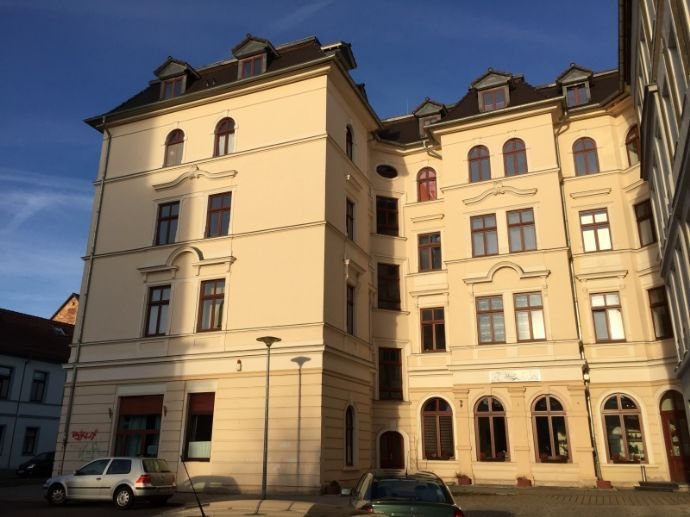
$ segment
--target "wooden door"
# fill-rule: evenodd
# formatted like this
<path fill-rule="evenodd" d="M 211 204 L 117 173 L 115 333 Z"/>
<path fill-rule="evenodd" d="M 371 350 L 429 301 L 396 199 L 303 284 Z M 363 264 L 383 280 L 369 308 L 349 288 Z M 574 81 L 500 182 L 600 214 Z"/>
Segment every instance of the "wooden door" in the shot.
<path fill-rule="evenodd" d="M 405 469 L 404 456 L 404 441 L 401 433 L 390 431 L 382 434 L 380 438 L 380 468 L 399 469 Z"/>
<path fill-rule="evenodd" d="M 660 412 L 671 481 L 684 483 L 690 481 L 690 435 L 688 431 L 688 423 L 681 393 L 670 391 L 664 395 L 660 405 Z"/>

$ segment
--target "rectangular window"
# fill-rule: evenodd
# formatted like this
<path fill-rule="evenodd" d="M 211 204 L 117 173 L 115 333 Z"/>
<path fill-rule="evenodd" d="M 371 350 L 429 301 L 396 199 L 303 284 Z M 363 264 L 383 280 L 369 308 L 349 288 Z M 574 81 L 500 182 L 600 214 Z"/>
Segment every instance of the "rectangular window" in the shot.
<path fill-rule="evenodd" d="M 214 237 L 227 235 L 229 230 L 231 203 L 231 192 L 218 194 L 209 196 L 207 214 L 206 237 Z"/>
<path fill-rule="evenodd" d="M 498 254 L 497 230 L 495 214 L 486 214 L 488 215 L 474 216 L 470 218 L 472 237 L 472 252 L 474 257 L 493 255 Z"/>
<path fill-rule="evenodd" d="M 165 335 L 168 329 L 170 293 L 171 288 L 170 285 L 150 287 L 149 292 L 147 312 L 147 319 L 145 333 L 146 336 L 152 336 Z"/>
<path fill-rule="evenodd" d="M 355 287 L 348 284 L 346 291 L 346 329 L 347 333 L 351 335 L 355 335 Z"/>
<path fill-rule="evenodd" d="M 403 400 L 402 391 L 402 373 L 401 350 L 393 348 L 379 348 L 379 400 Z"/>
<path fill-rule="evenodd" d="M 378 263 L 377 268 L 378 304 L 378 308 L 392 310 L 400 310 L 401 306 L 400 299 L 400 288 L 399 265 Z"/>
<path fill-rule="evenodd" d="M 38 440 L 39 428 L 37 427 L 26 427 L 22 447 L 22 455 L 27 456 L 32 456 L 36 454 L 36 448 Z"/>
<path fill-rule="evenodd" d="M 429 352 L 445 351 L 446 347 L 445 338 L 444 308 L 430 308 L 428 309 L 421 309 L 422 352 Z"/>
<path fill-rule="evenodd" d="M 44 371 L 34 371 L 33 375 L 31 388 L 30 395 L 30 402 L 43 402 L 45 395 L 48 378 L 48 373 Z"/>
<path fill-rule="evenodd" d="M 119 402 L 119 414 L 117 424 L 116 438 L 114 454 L 118 456 L 130 456 L 157 457 L 159 441 L 162 407 L 163 409 L 163 395 L 150 395 L 148 396 L 140 396 L 120 397 Z"/>
<path fill-rule="evenodd" d="M 441 241 L 440 232 L 433 232 L 435 233 L 421 234 L 418 237 L 419 272 L 439 270 L 442 268 L 441 253 Z"/>
<path fill-rule="evenodd" d="M 592 252 L 610 250 L 612 249 L 612 244 L 607 209 L 594 210 L 580 212 L 580 219 L 583 242 L 585 252 Z"/>
<path fill-rule="evenodd" d="M 240 78 L 245 78 L 259 75 L 263 73 L 264 65 L 264 57 L 265 57 L 262 53 L 261 55 L 255 56 L 241 60 L 239 67 L 241 73 Z"/>
<path fill-rule="evenodd" d="M 634 206 L 640 242 L 640 246 L 644 247 L 657 241 L 650 200 L 646 200 Z"/>
<path fill-rule="evenodd" d="M 566 86 L 566 102 L 568 107 L 578 106 L 585 104 L 589 101 L 588 89 L 586 83 L 580 83 L 570 86 Z"/>
<path fill-rule="evenodd" d="M 507 213 L 509 240 L 509 248 L 511 253 L 525 251 L 534 250 L 537 248 L 536 243 L 536 235 L 533 211 L 531 208 L 527 209 L 508 211 Z"/>
<path fill-rule="evenodd" d="M 663 339 L 673 337 L 673 332 L 665 287 L 662 286 L 648 290 L 649 301 L 655 333 L 656 339 Z"/>
<path fill-rule="evenodd" d="M 0 454 L 1 456 L 4 452 L 4 447 L 5 433 L 6 425 L 2 424 L 4 425 L 0 425 Z"/>
<path fill-rule="evenodd" d="M 377 233 L 379 234 L 397 236 L 399 231 L 398 220 L 398 200 L 395 198 L 376 196 L 376 213 Z"/>
<path fill-rule="evenodd" d="M 200 304 L 199 312 L 198 331 L 212 331 L 221 329 L 224 303 L 224 295 L 225 280 L 209 280 L 201 283 Z"/>
<path fill-rule="evenodd" d="M 476 302 L 477 320 L 479 340 L 479 344 L 505 343 L 505 326 L 502 296 L 488 296 L 486 297 L 477 297 Z"/>
<path fill-rule="evenodd" d="M 346 201 L 346 218 L 345 216 L 347 238 L 354 241 L 355 231 L 355 203 L 348 198 Z"/>
<path fill-rule="evenodd" d="M 481 92 L 482 110 L 484 112 L 492 111 L 498 109 L 506 107 L 506 88 L 502 86 L 502 87 Z"/>
<path fill-rule="evenodd" d="M 158 205 L 158 212 L 156 228 L 155 244 L 160 245 L 173 243 L 175 242 L 179 213 L 179 202 L 171 202 Z"/>
<path fill-rule="evenodd" d="M 210 392 L 208 393 L 194 393 L 189 395 L 188 406 L 187 428 L 185 442 L 185 460 L 209 461 L 211 453 L 212 434 L 215 393 Z"/>
<path fill-rule="evenodd" d="M 541 293 L 536 292 L 530 293 L 523 293 L 514 295 L 515 313 L 518 341 L 526 341 L 545 340 L 545 335 L 544 317 Z"/>
<path fill-rule="evenodd" d="M 163 81 L 161 87 L 161 95 L 162 99 L 167 99 L 179 96 L 183 93 L 184 85 L 184 76 L 179 76 L 181 77 L 177 77 Z"/>
<path fill-rule="evenodd" d="M 0 400 L 5 400 L 9 399 L 12 371 L 11 367 L 4 366 L 0 366 Z"/>
<path fill-rule="evenodd" d="M 622 341 L 626 339 L 625 338 L 619 294 L 616 292 L 591 294 L 591 303 L 595 330 L 596 342 Z"/>

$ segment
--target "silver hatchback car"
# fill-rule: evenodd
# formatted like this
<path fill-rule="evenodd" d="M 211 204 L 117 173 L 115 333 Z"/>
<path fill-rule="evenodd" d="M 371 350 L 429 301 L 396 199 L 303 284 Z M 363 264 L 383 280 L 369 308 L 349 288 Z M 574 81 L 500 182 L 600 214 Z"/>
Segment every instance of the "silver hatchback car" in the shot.
<path fill-rule="evenodd" d="M 127 457 L 109 457 L 94 460 L 81 467 L 72 474 L 52 477 L 43 484 L 44 496 L 51 505 L 60 505 L 69 500 L 96 500 L 113 501 L 118 508 L 128 508 L 137 499 L 147 500 L 156 504 L 164 504 L 174 495 L 176 487 L 175 476 L 164 459 L 152 458 Z"/>

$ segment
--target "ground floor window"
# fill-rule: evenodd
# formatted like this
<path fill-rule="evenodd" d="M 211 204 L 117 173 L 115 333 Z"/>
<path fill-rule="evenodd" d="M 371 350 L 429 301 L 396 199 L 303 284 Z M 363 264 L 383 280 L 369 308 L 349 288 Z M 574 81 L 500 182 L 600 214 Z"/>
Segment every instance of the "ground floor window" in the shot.
<path fill-rule="evenodd" d="M 536 442 L 537 460 L 541 462 L 569 462 L 569 450 L 567 434 L 565 411 L 560 401 L 552 396 L 544 396 L 536 400 L 533 406 L 533 417 L 534 433 Z"/>
<path fill-rule="evenodd" d="M 185 455 L 187 460 L 209 460 L 211 451 L 214 405 L 215 393 L 194 393 L 189 395 L 187 426 L 185 445 Z"/>
<path fill-rule="evenodd" d="M 475 410 L 477 445 L 478 461 L 506 461 L 508 458 L 508 447 L 506 425 L 505 411 L 501 402 L 493 397 L 484 397 L 478 401 Z"/>
<path fill-rule="evenodd" d="M 615 463 L 638 463 L 646 461 L 644 441 L 640 412 L 635 402 L 629 397 L 623 394 L 616 394 L 609 397 L 604 403 L 602 411 L 607 439 L 607 446 L 609 461 Z"/>
<path fill-rule="evenodd" d="M 453 420 L 453 416 L 451 407 L 445 400 L 438 398 L 432 398 L 424 405 L 422 413 L 423 429 L 423 445 L 424 459 L 431 460 L 448 460 L 454 457 Z"/>
<path fill-rule="evenodd" d="M 36 455 L 36 446 L 38 441 L 39 427 L 27 427 L 25 431 L 22 448 L 22 455 Z"/>
<path fill-rule="evenodd" d="M 116 437 L 115 454 L 119 456 L 133 456 L 156 457 L 158 453 L 159 439 L 163 401 L 163 395 L 155 395 L 151 396 L 143 396 L 121 397 L 119 403 L 119 412 Z"/>

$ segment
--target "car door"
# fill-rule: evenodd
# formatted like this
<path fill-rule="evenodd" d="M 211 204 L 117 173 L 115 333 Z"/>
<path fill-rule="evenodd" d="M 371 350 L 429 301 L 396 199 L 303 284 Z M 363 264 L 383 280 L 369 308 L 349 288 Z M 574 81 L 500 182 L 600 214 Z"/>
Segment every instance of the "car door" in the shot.
<path fill-rule="evenodd" d="M 132 460 L 128 458 L 113 458 L 104 475 L 101 482 L 101 492 L 104 498 L 111 498 L 114 490 L 119 482 L 129 478 L 132 483 L 134 482 L 130 475 L 132 471 Z"/>
<path fill-rule="evenodd" d="M 81 467 L 70 477 L 66 481 L 68 492 L 68 498 L 90 500 L 104 498 L 102 491 L 103 474 L 110 462 L 110 458 L 106 458 L 93 461 Z"/>

